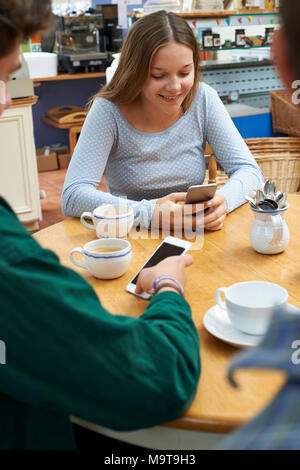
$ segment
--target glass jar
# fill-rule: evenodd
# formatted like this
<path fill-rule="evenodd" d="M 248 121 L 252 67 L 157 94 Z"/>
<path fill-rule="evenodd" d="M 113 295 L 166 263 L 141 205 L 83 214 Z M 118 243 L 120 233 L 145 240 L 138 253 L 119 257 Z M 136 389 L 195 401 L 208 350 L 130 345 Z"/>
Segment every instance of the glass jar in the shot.
<path fill-rule="evenodd" d="M 275 7 L 275 0 L 265 0 L 265 8 L 268 9 L 274 9 Z"/>
<path fill-rule="evenodd" d="M 273 39 L 275 28 L 266 28 L 265 33 L 265 45 L 271 45 L 273 41 Z"/>
<path fill-rule="evenodd" d="M 246 43 L 246 40 L 245 29 L 239 29 L 235 31 L 235 39 L 236 47 L 245 47 Z"/>
<path fill-rule="evenodd" d="M 213 35 L 213 46 L 215 49 L 219 49 L 221 47 L 221 43 L 220 34 L 216 34 L 218 33 L 214 34 Z"/>
<path fill-rule="evenodd" d="M 289 204 L 286 203 L 282 209 L 264 211 L 251 207 L 251 209 L 254 213 L 255 218 L 250 233 L 250 238 L 252 246 L 257 253 L 268 254 L 275 254 L 283 252 L 287 246 L 290 238 L 288 226 L 285 221 L 285 211 L 289 208 Z"/>
<path fill-rule="evenodd" d="M 202 35 L 202 41 L 203 49 L 209 49 L 213 48 L 213 37 L 212 30 L 206 30 L 208 31 L 204 31 Z"/>

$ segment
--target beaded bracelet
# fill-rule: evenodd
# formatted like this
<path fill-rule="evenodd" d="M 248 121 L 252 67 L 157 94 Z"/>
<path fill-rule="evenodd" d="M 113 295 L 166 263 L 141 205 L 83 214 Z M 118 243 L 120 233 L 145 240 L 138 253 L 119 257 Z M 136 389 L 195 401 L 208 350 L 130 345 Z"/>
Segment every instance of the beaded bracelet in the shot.
<path fill-rule="evenodd" d="M 171 276 L 167 275 L 162 275 L 155 280 L 152 287 L 154 292 L 157 290 L 157 285 L 160 281 L 165 280 L 170 280 L 174 282 L 178 287 L 181 295 L 184 297 L 184 290 L 181 284 L 178 280 Z M 174 287 L 175 289 L 175 286 Z"/>
<path fill-rule="evenodd" d="M 182 295 L 181 289 L 176 285 L 173 283 L 172 283 L 163 282 L 159 284 L 154 291 L 153 295 L 156 295 L 162 289 L 167 287 L 170 288 L 175 289 L 178 293 L 178 294 Z"/>

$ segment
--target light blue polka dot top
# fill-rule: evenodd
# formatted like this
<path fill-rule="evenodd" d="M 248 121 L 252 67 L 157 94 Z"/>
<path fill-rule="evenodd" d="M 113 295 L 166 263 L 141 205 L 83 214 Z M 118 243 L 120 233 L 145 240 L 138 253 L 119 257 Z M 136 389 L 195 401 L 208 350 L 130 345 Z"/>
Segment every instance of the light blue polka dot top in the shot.
<path fill-rule="evenodd" d="M 149 225 L 157 198 L 176 192 L 186 191 L 190 185 L 202 184 L 205 174 L 204 150 L 207 141 L 212 148 L 216 158 L 230 178 L 226 184 L 217 191 L 226 198 L 228 213 L 244 203 L 245 195 L 262 186 L 263 176 L 248 148 L 237 130 L 216 91 L 204 83 L 200 83 L 196 96 L 191 106 L 181 118 L 170 127 L 160 133 L 147 133 L 139 131 L 130 125 L 117 105 L 103 98 L 96 98 L 86 119 L 67 172 L 62 195 L 62 208 L 66 216 L 79 217 L 85 211 L 92 211 L 96 207 L 103 204 L 116 204 L 122 202 L 123 197 L 134 208 L 136 223 Z M 96 190 L 104 173 L 108 193 Z"/>

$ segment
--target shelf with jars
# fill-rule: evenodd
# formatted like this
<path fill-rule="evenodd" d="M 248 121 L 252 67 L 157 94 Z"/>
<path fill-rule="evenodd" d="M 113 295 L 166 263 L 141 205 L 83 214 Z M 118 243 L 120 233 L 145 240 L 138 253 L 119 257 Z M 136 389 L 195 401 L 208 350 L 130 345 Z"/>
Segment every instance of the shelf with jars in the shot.
<path fill-rule="evenodd" d="M 207 52 L 211 52 L 230 51 L 234 51 L 241 50 L 239 51 L 254 49 L 265 49 L 269 47 L 269 46 L 264 45 L 258 46 L 252 47 L 254 46 L 237 46 L 233 45 L 232 47 L 225 47 L 227 46 L 216 48 L 217 47 L 207 48 L 203 51 Z"/>
<path fill-rule="evenodd" d="M 231 50 L 235 48 L 259 48 L 265 46 L 269 47 L 272 42 L 272 36 L 277 26 L 280 22 L 280 18 L 278 10 L 248 10 L 241 10 L 229 11 L 227 16 L 211 16 L 210 12 L 202 13 L 201 17 L 197 16 L 197 12 L 194 13 L 194 17 L 190 16 L 186 18 L 194 33 L 202 51 L 216 51 Z"/>
<path fill-rule="evenodd" d="M 252 9 L 247 8 L 239 10 L 207 11 L 199 11 L 176 13 L 181 17 L 185 18 L 191 27 L 198 41 L 201 50 L 205 52 L 216 52 L 227 51 L 243 48 L 255 48 L 268 47 L 271 45 L 273 33 L 276 27 L 280 22 L 279 9 L 260 9 L 256 8 Z M 138 12 L 133 14 L 130 20 L 134 21 L 146 14 Z M 206 57 L 202 54 L 202 60 L 212 60 L 211 54 Z M 215 54 L 212 59 L 216 60 Z"/>
<path fill-rule="evenodd" d="M 201 78 L 215 88 L 224 103 L 231 102 L 234 95 L 236 101 L 256 108 L 269 109 L 270 105 L 269 91 L 283 89 L 282 84 L 271 58 L 272 35 L 280 23 L 279 11 L 275 9 L 262 10 L 258 9 L 242 9 L 244 10 L 226 11 L 226 15 L 220 16 L 202 12 L 201 17 L 196 12 L 194 17 L 187 16 L 186 19 L 193 30 L 200 46 L 201 66 Z"/>

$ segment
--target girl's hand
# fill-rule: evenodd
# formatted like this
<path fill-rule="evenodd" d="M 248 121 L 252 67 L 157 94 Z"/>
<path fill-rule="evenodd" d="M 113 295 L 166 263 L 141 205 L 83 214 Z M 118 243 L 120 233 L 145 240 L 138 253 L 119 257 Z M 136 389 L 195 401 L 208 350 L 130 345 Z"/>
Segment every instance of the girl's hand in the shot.
<path fill-rule="evenodd" d="M 204 202 L 204 209 L 207 209 L 204 214 L 204 228 L 208 230 L 214 231 L 222 229 L 224 221 L 226 217 L 227 213 L 227 205 L 224 196 L 219 194 L 215 194 L 214 198 L 208 201 Z"/>
<path fill-rule="evenodd" d="M 172 193 L 162 198 L 157 199 L 156 205 L 153 214 L 151 221 L 151 225 L 155 227 L 162 227 L 166 228 L 167 223 L 170 229 L 177 229 L 184 228 L 188 230 L 202 227 L 203 225 L 203 217 L 204 207 L 203 203 L 193 204 L 177 204 L 180 202 L 184 202 L 186 197 L 186 191 L 181 193 Z M 197 214 L 197 216 L 191 214 Z"/>

